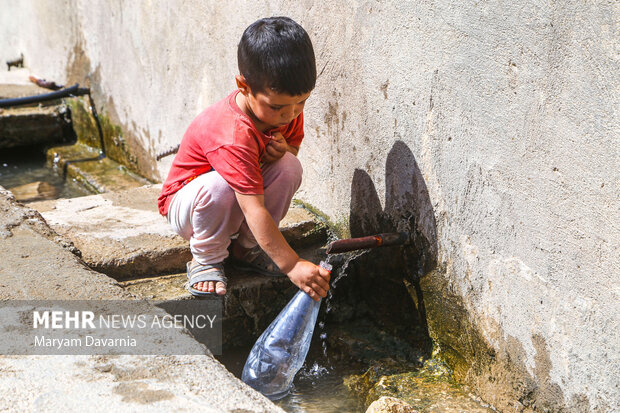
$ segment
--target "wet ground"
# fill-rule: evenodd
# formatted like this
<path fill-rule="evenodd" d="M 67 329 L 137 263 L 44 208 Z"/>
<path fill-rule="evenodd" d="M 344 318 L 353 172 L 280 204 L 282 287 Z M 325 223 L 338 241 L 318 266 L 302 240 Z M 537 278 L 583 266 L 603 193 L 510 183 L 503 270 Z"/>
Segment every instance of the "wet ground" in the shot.
<path fill-rule="evenodd" d="M 313 344 L 305 364 L 300 371 L 297 376 L 290 394 L 284 398 L 274 403 L 290 413 L 337 413 L 366 411 L 361 405 L 357 396 L 348 389 L 344 383 L 344 379 L 349 375 L 363 373 L 358 367 L 348 366 L 344 364 L 326 366 L 320 351 L 320 347 Z M 237 377 L 240 378 L 245 361 L 252 346 L 244 348 L 225 349 L 223 355 L 215 357 L 221 362 Z"/>
<path fill-rule="evenodd" d="M 289 413 L 326 413 L 365 412 L 370 403 L 382 396 L 396 397 L 404 401 L 421 413 L 489 413 L 495 411 L 452 380 L 450 371 L 442 362 L 432 359 L 417 363 L 394 359 L 380 359 L 372 361 L 360 362 L 357 354 L 351 354 L 351 358 L 333 356 L 329 342 L 348 339 L 346 334 L 341 335 L 337 332 L 327 333 L 333 336 L 326 340 L 321 338 L 320 328 L 315 334 L 312 346 L 306 362 L 296 377 L 290 394 L 274 403 Z M 222 356 L 215 357 L 221 362 L 239 379 L 251 346 L 242 348 L 224 349 Z M 379 347 L 384 343 L 376 340 L 372 345 Z"/>
<path fill-rule="evenodd" d="M 355 267 L 352 263 L 363 254 L 361 253 L 347 255 L 336 260 L 340 265 L 334 269 L 330 295 L 323 301 L 309 354 L 304 365 L 296 377 L 290 395 L 274 403 L 290 413 L 323 413 L 364 412 L 372 402 L 382 396 L 400 398 L 421 413 L 457 413 L 461 412 L 488 413 L 494 410 L 482 403 L 453 380 L 450 370 L 441 361 L 433 359 L 428 351 L 426 337 L 405 337 L 388 333 L 368 318 L 353 317 L 341 322 L 335 322 L 334 312 L 342 312 L 346 307 L 342 302 L 338 302 L 338 295 L 344 295 L 343 287 L 349 274 Z M 224 348 L 223 354 L 217 357 L 235 376 L 240 377 L 247 357 L 251 349 L 249 345 L 242 348 L 231 349 Z"/>

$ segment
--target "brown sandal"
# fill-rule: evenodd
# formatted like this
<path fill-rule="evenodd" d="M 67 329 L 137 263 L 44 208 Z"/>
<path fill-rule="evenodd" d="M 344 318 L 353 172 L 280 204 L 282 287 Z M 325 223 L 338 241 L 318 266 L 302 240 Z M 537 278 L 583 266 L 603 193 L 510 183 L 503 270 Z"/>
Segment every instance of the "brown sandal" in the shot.
<path fill-rule="evenodd" d="M 259 246 L 255 246 L 247 251 L 241 258 L 234 257 L 232 253 L 230 254 L 232 266 L 238 270 L 256 272 L 262 275 L 278 277 L 286 276 L 266 253 Z"/>

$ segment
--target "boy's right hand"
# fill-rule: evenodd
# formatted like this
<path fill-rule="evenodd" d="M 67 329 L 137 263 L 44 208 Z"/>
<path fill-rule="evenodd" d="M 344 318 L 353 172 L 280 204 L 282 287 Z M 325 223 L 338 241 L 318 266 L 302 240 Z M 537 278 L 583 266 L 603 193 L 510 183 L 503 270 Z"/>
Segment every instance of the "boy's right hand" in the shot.
<path fill-rule="evenodd" d="M 303 291 L 307 293 L 310 297 L 318 302 L 321 298 L 325 298 L 329 289 L 330 273 L 329 271 L 314 264 L 306 260 L 299 259 L 295 265 L 287 274 L 291 281 Z"/>

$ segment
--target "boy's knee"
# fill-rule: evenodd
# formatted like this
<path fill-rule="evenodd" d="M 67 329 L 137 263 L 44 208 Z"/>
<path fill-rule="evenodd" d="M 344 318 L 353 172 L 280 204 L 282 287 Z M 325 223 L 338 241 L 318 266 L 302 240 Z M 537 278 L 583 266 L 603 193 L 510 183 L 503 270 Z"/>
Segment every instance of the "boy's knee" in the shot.
<path fill-rule="evenodd" d="M 300 162 L 298 158 L 287 151 L 281 158 L 276 161 L 265 166 L 263 173 L 263 182 L 266 188 L 277 182 L 277 186 L 281 188 L 290 188 L 293 192 L 297 190 L 301 184 L 303 170 Z"/>
<path fill-rule="evenodd" d="M 198 207 L 207 207 L 210 205 L 217 204 L 225 207 L 232 206 L 236 201 L 235 193 L 225 180 L 216 172 L 213 171 L 196 178 L 196 184 L 201 185 L 196 205 Z"/>
<path fill-rule="evenodd" d="M 278 179 L 283 185 L 286 181 L 286 185 L 291 187 L 295 192 L 300 186 L 302 181 L 303 169 L 301 163 L 297 157 L 290 152 L 286 152 L 282 158 L 276 162 L 274 166 L 278 169 Z"/>
<path fill-rule="evenodd" d="M 277 162 L 282 163 L 281 168 L 285 171 L 287 176 L 296 181 L 302 182 L 301 181 L 303 173 L 303 168 L 300 161 L 296 156 L 291 153 L 287 151 L 283 157 Z"/>

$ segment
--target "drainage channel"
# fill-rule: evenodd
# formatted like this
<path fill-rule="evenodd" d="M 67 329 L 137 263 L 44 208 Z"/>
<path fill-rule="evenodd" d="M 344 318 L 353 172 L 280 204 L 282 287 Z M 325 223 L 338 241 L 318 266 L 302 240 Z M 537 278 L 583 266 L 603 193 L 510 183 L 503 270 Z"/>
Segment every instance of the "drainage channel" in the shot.
<path fill-rule="evenodd" d="M 368 281 L 385 275 L 372 273 L 372 262 L 380 252 L 364 253 L 341 256 L 336 259 L 330 295 L 323 301 L 310 351 L 304 365 L 295 380 L 291 394 L 275 403 L 289 413 L 309 413 L 364 412 L 373 401 L 383 396 L 400 398 L 421 412 L 488 412 L 493 411 L 475 399 L 453 381 L 449 370 L 444 364 L 432 358 L 432 347 L 423 323 L 417 317 L 415 307 L 405 284 L 387 283 L 382 293 L 377 285 L 374 295 L 379 301 L 368 301 Z M 215 357 L 240 379 L 244 363 L 255 340 L 297 291 L 287 278 L 271 278 L 237 272 L 226 266 L 229 286 L 224 302 L 223 337 L 223 354 Z M 183 273 L 137 278 L 119 282 L 123 287 L 140 297 L 157 300 L 180 300 L 193 298 L 182 288 L 187 276 Z M 325 258 L 323 245 L 314 244 L 301 249 L 299 254 L 316 263 Z"/>

